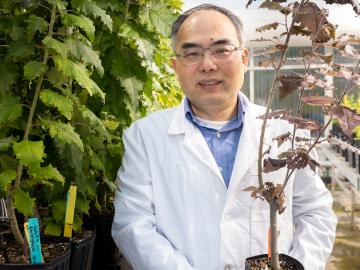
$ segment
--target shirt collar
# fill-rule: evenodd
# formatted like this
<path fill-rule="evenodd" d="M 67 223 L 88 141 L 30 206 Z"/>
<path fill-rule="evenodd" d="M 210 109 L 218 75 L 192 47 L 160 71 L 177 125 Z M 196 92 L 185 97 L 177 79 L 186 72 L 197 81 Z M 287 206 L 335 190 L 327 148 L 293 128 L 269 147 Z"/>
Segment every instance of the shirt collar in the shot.
<path fill-rule="evenodd" d="M 240 94 L 238 96 L 237 109 L 237 113 L 220 131 L 224 132 L 228 131 L 233 130 L 240 127 L 242 124 L 245 112 L 244 107 L 244 103 L 242 98 Z M 195 117 L 190 104 L 190 100 L 186 96 L 185 98 L 184 107 L 184 111 L 186 119 L 192 123 L 197 127 L 202 126 L 201 124 Z"/>

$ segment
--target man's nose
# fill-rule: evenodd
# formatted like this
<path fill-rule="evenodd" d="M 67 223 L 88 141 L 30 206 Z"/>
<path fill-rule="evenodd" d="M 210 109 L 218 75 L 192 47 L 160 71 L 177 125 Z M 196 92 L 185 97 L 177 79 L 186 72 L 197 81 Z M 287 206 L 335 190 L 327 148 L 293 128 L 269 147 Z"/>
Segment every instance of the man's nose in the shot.
<path fill-rule="evenodd" d="M 199 66 L 200 71 L 202 72 L 206 72 L 213 71 L 217 70 L 217 66 L 211 54 L 211 51 L 209 50 L 205 50 Z"/>

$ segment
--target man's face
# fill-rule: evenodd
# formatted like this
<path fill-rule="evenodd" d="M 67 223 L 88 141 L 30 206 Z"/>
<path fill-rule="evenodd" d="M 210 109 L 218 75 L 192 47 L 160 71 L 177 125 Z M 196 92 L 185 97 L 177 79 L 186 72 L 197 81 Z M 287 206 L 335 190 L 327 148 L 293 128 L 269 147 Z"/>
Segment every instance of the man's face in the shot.
<path fill-rule="evenodd" d="M 201 109 L 210 108 L 214 105 L 233 105 L 237 99 L 237 95 L 243 84 L 245 68 L 248 62 L 248 50 L 246 48 L 232 52 L 228 60 L 222 61 L 214 60 L 208 49 L 200 61 L 200 62 L 189 65 L 185 65 L 181 58 L 173 59 L 173 66 L 177 75 L 184 92 L 194 106 Z M 240 45 L 236 29 L 230 19 L 221 13 L 211 10 L 202 10 L 195 13 L 188 17 L 181 26 L 177 35 L 175 47 L 177 53 L 190 46 L 198 46 L 202 48 L 207 48 L 217 44 L 232 44 L 239 48 Z"/>

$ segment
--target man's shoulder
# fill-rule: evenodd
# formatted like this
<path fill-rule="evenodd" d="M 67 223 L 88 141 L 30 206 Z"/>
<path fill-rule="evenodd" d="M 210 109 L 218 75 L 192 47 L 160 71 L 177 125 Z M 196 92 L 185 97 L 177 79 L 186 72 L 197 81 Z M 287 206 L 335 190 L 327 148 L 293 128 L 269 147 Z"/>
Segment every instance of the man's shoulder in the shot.
<path fill-rule="evenodd" d="M 173 107 L 173 108 L 164 109 L 156 111 L 153 112 L 148 115 L 133 122 L 129 128 L 130 129 L 134 129 L 154 130 L 154 129 L 158 130 L 167 129 L 172 118 L 172 117 L 177 109 L 177 107 Z"/>

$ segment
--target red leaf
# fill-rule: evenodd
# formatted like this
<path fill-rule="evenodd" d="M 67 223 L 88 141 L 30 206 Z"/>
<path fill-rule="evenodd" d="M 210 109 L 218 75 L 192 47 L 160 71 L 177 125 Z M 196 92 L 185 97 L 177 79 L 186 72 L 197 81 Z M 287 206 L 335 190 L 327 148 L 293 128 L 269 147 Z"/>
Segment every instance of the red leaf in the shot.
<path fill-rule="evenodd" d="M 295 153 L 291 158 L 287 160 L 287 165 L 289 169 L 300 169 L 304 168 L 308 165 L 309 161 L 309 157 L 307 153 L 299 152 L 300 153 Z"/>
<path fill-rule="evenodd" d="M 262 32 L 273 29 L 274 30 L 276 30 L 279 24 L 278 22 L 274 22 L 274 23 L 269 24 L 256 28 L 256 32 Z"/>
<path fill-rule="evenodd" d="M 311 38 L 313 42 L 326 42 L 335 37 L 335 27 L 326 20 L 327 13 L 323 10 L 321 10 L 315 3 L 309 2 L 299 7 L 298 14 L 296 14 L 295 21 L 300 24 L 303 28 L 310 30 L 312 33 Z M 294 7 L 298 8 L 299 4 L 297 2 Z"/>
<path fill-rule="evenodd" d="M 333 97 L 323 96 L 309 96 L 305 97 L 302 97 L 301 100 L 307 104 L 315 106 L 327 106 L 336 104 L 337 99 Z"/>
<path fill-rule="evenodd" d="M 278 142 L 278 147 L 280 147 L 285 141 L 290 139 L 291 132 L 290 134 L 290 132 L 286 132 L 288 133 L 282 134 L 272 139 L 275 140 Z"/>
<path fill-rule="evenodd" d="M 299 76 L 279 76 L 280 85 L 279 88 L 279 93 L 280 99 L 283 99 L 284 98 L 296 90 L 300 88 L 302 84 L 303 78 Z"/>
<path fill-rule="evenodd" d="M 288 122 L 292 124 L 296 124 L 298 129 L 306 129 L 312 131 L 316 130 L 320 130 L 322 129 L 322 125 L 318 122 L 310 120 L 295 116 L 291 115 L 287 115 L 281 118 L 282 119 L 287 120 Z"/>
<path fill-rule="evenodd" d="M 274 171 L 281 169 L 281 168 L 286 166 L 286 164 L 287 164 L 285 159 L 278 159 L 266 158 L 268 159 L 264 159 L 263 163 L 264 169 L 263 167 L 263 172 L 266 173 Z"/>
<path fill-rule="evenodd" d="M 346 135 L 350 137 L 352 136 L 353 129 L 360 125 L 360 114 L 357 114 L 356 111 L 346 107 L 342 106 L 335 106 L 324 110 L 326 111 L 325 112 L 334 118 L 338 119 L 341 128 Z"/>
<path fill-rule="evenodd" d="M 287 109 L 283 109 L 285 110 L 276 110 L 269 113 L 268 113 L 266 118 L 269 119 L 274 118 L 276 119 L 284 117 L 284 116 L 289 114 L 289 110 Z M 257 117 L 257 118 L 264 119 L 265 119 L 265 114 L 263 115 Z"/>

